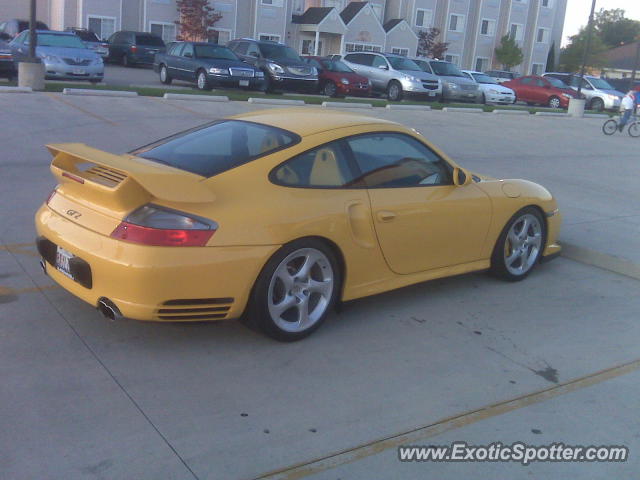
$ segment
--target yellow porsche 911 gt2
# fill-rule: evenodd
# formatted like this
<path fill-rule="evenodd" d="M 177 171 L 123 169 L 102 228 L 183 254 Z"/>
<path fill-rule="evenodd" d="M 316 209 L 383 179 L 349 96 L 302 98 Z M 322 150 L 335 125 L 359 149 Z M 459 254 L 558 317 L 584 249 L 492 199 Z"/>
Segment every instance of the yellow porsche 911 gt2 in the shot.
<path fill-rule="evenodd" d="M 37 245 L 46 273 L 64 288 L 100 310 L 106 317 L 173 322 L 242 318 L 278 340 L 297 340 L 318 328 L 337 302 L 360 298 L 422 281 L 486 269 L 512 282 L 525 278 L 539 261 L 555 257 L 561 250 L 556 241 L 561 221 L 556 202 L 547 189 L 526 180 L 499 180 L 477 175 L 462 168 L 414 130 L 386 120 L 318 109 L 260 110 L 205 125 L 167 138 L 120 156 L 75 143 L 48 145 L 53 158 L 51 169 L 59 184 L 36 214 Z"/>

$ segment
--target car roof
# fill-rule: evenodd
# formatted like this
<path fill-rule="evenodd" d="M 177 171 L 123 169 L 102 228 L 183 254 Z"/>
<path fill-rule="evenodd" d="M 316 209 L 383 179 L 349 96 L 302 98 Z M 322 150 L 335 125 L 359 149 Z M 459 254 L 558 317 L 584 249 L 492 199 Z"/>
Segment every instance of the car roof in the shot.
<path fill-rule="evenodd" d="M 337 130 L 353 126 L 370 124 L 381 125 L 398 125 L 394 122 L 353 113 L 337 111 L 329 111 L 322 109 L 298 107 L 294 108 L 260 110 L 238 115 L 230 118 L 263 124 L 286 130 L 297 134 L 303 137 L 330 130 Z"/>
<path fill-rule="evenodd" d="M 483 74 L 485 73 L 477 71 L 469 70 L 461 70 L 462 72 L 472 74 Z"/>
<path fill-rule="evenodd" d="M 47 30 L 36 30 L 36 33 L 41 33 L 52 34 L 68 36 L 76 36 L 74 32 L 69 31 L 65 31 Z"/>

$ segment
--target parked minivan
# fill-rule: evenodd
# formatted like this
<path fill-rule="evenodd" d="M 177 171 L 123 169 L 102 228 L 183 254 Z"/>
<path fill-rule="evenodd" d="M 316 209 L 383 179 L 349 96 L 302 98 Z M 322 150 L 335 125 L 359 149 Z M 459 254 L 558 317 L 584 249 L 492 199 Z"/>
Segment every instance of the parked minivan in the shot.
<path fill-rule="evenodd" d="M 440 60 L 421 58 L 423 59 L 413 59 L 424 71 L 438 76 L 442 81 L 443 88 L 442 101 L 460 101 L 478 103 L 483 103 L 483 94 L 476 81 L 467 77 L 456 65 L 450 62 Z"/>
<path fill-rule="evenodd" d="M 598 111 L 607 110 L 618 110 L 622 98 L 625 94 L 617 90 L 605 80 L 598 77 L 585 75 L 584 79 L 582 79 L 582 84 L 581 91 L 587 99 L 587 108 Z M 575 74 L 550 72 L 542 75 L 548 77 L 556 78 L 568 85 L 574 90 L 578 90 L 578 86 L 580 82 L 580 76 Z"/>
<path fill-rule="evenodd" d="M 417 96 L 434 100 L 439 99 L 442 93 L 442 84 L 436 76 L 422 71 L 416 63 L 406 57 L 394 54 L 370 52 L 355 52 L 344 55 L 343 61 L 357 73 L 368 78 L 372 85 L 373 91 L 384 92 L 390 101 L 399 101 L 405 96 Z"/>
<path fill-rule="evenodd" d="M 121 64 L 126 67 L 138 64 L 152 65 L 154 62 L 155 53 L 165 53 L 165 43 L 161 38 L 153 34 L 147 32 L 119 31 L 111 35 L 108 41 L 108 61 Z"/>

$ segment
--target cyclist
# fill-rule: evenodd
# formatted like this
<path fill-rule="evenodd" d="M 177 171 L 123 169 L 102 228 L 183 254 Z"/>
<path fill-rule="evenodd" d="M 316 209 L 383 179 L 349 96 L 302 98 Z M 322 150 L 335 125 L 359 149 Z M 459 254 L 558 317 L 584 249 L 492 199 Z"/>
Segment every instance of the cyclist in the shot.
<path fill-rule="evenodd" d="M 632 114 L 636 109 L 638 105 L 640 93 L 631 89 L 623 98 L 620 105 L 620 112 L 623 114 L 619 123 L 619 130 L 621 133 L 628 122 Z"/>

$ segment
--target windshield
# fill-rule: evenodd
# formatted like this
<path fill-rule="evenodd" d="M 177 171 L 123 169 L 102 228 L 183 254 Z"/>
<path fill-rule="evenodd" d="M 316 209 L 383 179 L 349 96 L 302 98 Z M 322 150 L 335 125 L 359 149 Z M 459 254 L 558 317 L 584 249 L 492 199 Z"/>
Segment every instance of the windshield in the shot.
<path fill-rule="evenodd" d="M 101 41 L 99 39 L 94 32 L 90 31 L 74 31 L 75 35 L 79 37 L 82 40 L 86 42 L 97 42 Z"/>
<path fill-rule="evenodd" d="M 56 47 L 71 48 L 86 49 L 86 46 L 79 37 L 72 34 L 68 35 L 43 33 L 37 34 L 37 40 L 38 46 L 47 47 Z"/>
<path fill-rule="evenodd" d="M 421 70 L 428 73 L 432 73 L 431 72 L 428 62 L 423 60 L 413 60 L 416 65 L 418 65 Z"/>
<path fill-rule="evenodd" d="M 230 120 L 218 122 L 181 133 L 131 152 L 134 155 L 206 177 L 210 177 L 236 167 L 283 148 L 290 146 L 299 141 L 299 137 L 290 132 L 273 127 L 244 121 Z"/>
<path fill-rule="evenodd" d="M 565 83 L 558 79 L 553 77 L 546 76 L 545 78 L 551 83 L 551 85 L 557 88 L 561 88 L 565 89 L 569 87 L 565 84 Z"/>
<path fill-rule="evenodd" d="M 299 61 L 302 62 L 296 51 L 289 47 L 283 45 L 275 44 L 260 44 L 260 49 L 264 57 L 272 59 L 286 59 Z"/>
<path fill-rule="evenodd" d="M 223 46 L 211 44 L 212 45 L 196 45 L 194 46 L 196 58 L 203 59 L 219 59 L 234 60 L 238 60 L 238 57 L 228 48 Z"/>
<path fill-rule="evenodd" d="M 497 84 L 499 83 L 492 78 L 485 74 L 481 73 L 473 73 L 472 76 L 477 83 L 486 84 Z"/>
<path fill-rule="evenodd" d="M 322 68 L 326 70 L 331 72 L 346 73 L 353 73 L 354 71 L 344 63 L 338 60 L 322 60 L 321 63 Z"/>
<path fill-rule="evenodd" d="M 156 46 L 162 47 L 166 45 L 161 38 L 154 35 L 147 35 L 141 34 L 143 35 L 137 34 L 135 40 L 137 45 Z"/>
<path fill-rule="evenodd" d="M 444 76 L 465 77 L 462 73 L 454 64 L 447 62 L 429 62 L 432 68 L 436 75 Z"/>
<path fill-rule="evenodd" d="M 422 69 L 413 61 L 409 59 L 402 57 L 387 57 L 387 59 L 390 63 L 394 69 L 398 70 L 417 71 L 422 71 Z"/>
<path fill-rule="evenodd" d="M 589 82 L 593 85 L 594 88 L 599 89 L 611 90 L 615 90 L 616 89 L 612 86 L 606 81 L 600 78 L 594 77 L 588 77 Z"/>

